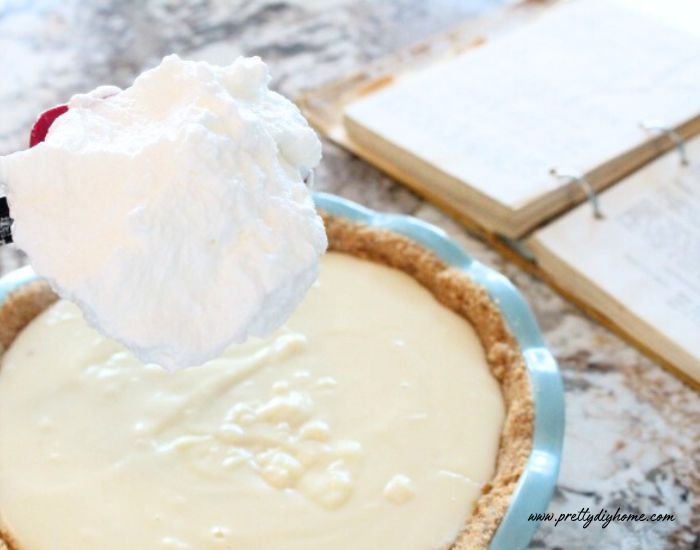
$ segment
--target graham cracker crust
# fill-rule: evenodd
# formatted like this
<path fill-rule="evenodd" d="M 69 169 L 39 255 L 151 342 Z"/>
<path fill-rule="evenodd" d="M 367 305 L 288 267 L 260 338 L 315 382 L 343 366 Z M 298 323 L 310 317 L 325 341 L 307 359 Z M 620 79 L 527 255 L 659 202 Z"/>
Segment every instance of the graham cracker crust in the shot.
<path fill-rule="evenodd" d="M 506 408 L 506 413 L 499 446 L 494 477 L 484 486 L 471 515 L 466 521 L 456 540 L 449 546 L 448 550 L 482 550 L 487 548 L 509 505 L 512 494 L 531 452 L 534 414 L 531 388 L 522 355 L 513 337 L 508 330 L 498 308 L 483 288 L 458 269 L 450 267 L 428 250 L 407 238 L 391 231 L 367 226 L 323 213 L 329 244 L 329 250 L 346 253 L 404 271 L 429 290 L 439 302 L 467 320 L 474 328 L 483 346 L 493 375 L 501 386 Z M 10 295 L 0 308 L 0 357 L 29 322 L 58 299 L 46 282 L 36 282 L 25 286 Z M 23 550 L 20 543 L 0 524 L 0 550 Z"/>

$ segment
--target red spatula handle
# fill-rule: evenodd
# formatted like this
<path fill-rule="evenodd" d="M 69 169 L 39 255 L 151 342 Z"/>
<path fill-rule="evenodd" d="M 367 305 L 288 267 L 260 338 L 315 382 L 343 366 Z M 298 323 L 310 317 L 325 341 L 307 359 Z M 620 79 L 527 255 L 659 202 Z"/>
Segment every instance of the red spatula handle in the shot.
<path fill-rule="evenodd" d="M 51 126 L 56 119 L 69 110 L 67 105 L 59 105 L 45 111 L 38 117 L 31 130 L 29 146 L 32 147 L 45 140 L 46 137 Z"/>

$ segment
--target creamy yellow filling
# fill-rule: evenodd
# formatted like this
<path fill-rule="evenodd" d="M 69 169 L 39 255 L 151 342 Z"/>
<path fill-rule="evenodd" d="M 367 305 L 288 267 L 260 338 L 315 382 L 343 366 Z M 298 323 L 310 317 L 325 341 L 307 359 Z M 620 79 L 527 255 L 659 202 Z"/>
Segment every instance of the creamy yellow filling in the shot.
<path fill-rule="evenodd" d="M 229 349 L 222 357 L 196 368 L 169 374 L 156 365 L 143 365 L 119 345 L 88 328 L 76 306 L 62 300 L 34 320 L 5 354 L 0 375 L 0 519 L 26 550 L 250 549 L 255 550 L 373 549 L 430 550 L 451 542 L 467 518 L 482 485 L 492 477 L 504 411 L 500 388 L 489 372 L 480 343 L 470 325 L 435 301 L 431 294 L 402 272 L 333 252 L 323 258 L 320 278 L 285 328 L 272 337 Z"/>

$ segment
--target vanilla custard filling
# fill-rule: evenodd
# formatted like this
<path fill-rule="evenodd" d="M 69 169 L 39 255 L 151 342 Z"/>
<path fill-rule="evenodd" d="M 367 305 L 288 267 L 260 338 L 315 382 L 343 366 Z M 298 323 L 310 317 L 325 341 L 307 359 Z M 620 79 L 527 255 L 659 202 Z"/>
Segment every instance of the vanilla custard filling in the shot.
<path fill-rule="evenodd" d="M 322 259 L 320 277 L 285 327 L 269 338 L 229 348 L 223 356 L 199 368 L 170 373 L 155 365 L 144 365 L 122 346 L 90 329 L 76 306 L 62 300 L 41 314 L 22 332 L 4 356 L 0 373 L 0 521 L 22 550 L 280 549 L 299 550 L 425 550 L 442 548 L 455 539 L 483 485 L 492 478 L 505 408 L 499 386 L 491 375 L 481 345 L 470 324 L 440 304 L 425 289 L 402 271 L 332 252 Z"/>

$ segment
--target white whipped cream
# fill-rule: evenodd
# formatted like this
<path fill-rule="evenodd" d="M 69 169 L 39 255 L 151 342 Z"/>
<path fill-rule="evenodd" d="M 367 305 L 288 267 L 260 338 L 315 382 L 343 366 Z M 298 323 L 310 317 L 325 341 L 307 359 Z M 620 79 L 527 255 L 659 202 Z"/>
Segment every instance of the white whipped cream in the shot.
<path fill-rule="evenodd" d="M 317 277 L 319 259 L 327 244 L 322 220 L 316 212 L 303 176 L 320 161 L 321 144 L 296 107 L 284 97 L 268 89 L 268 67 L 258 58 L 239 58 L 227 68 L 186 61 L 172 54 L 157 67 L 141 74 L 127 90 L 105 87 L 70 99 L 69 111 L 56 120 L 42 144 L 0 159 L 0 179 L 7 184 L 15 243 L 26 251 L 36 272 L 48 279 L 59 294 L 79 304 L 90 324 L 132 349 L 142 360 L 173 368 L 195 365 L 218 355 L 230 343 L 241 343 L 250 336 L 265 336 L 283 324 Z"/>

